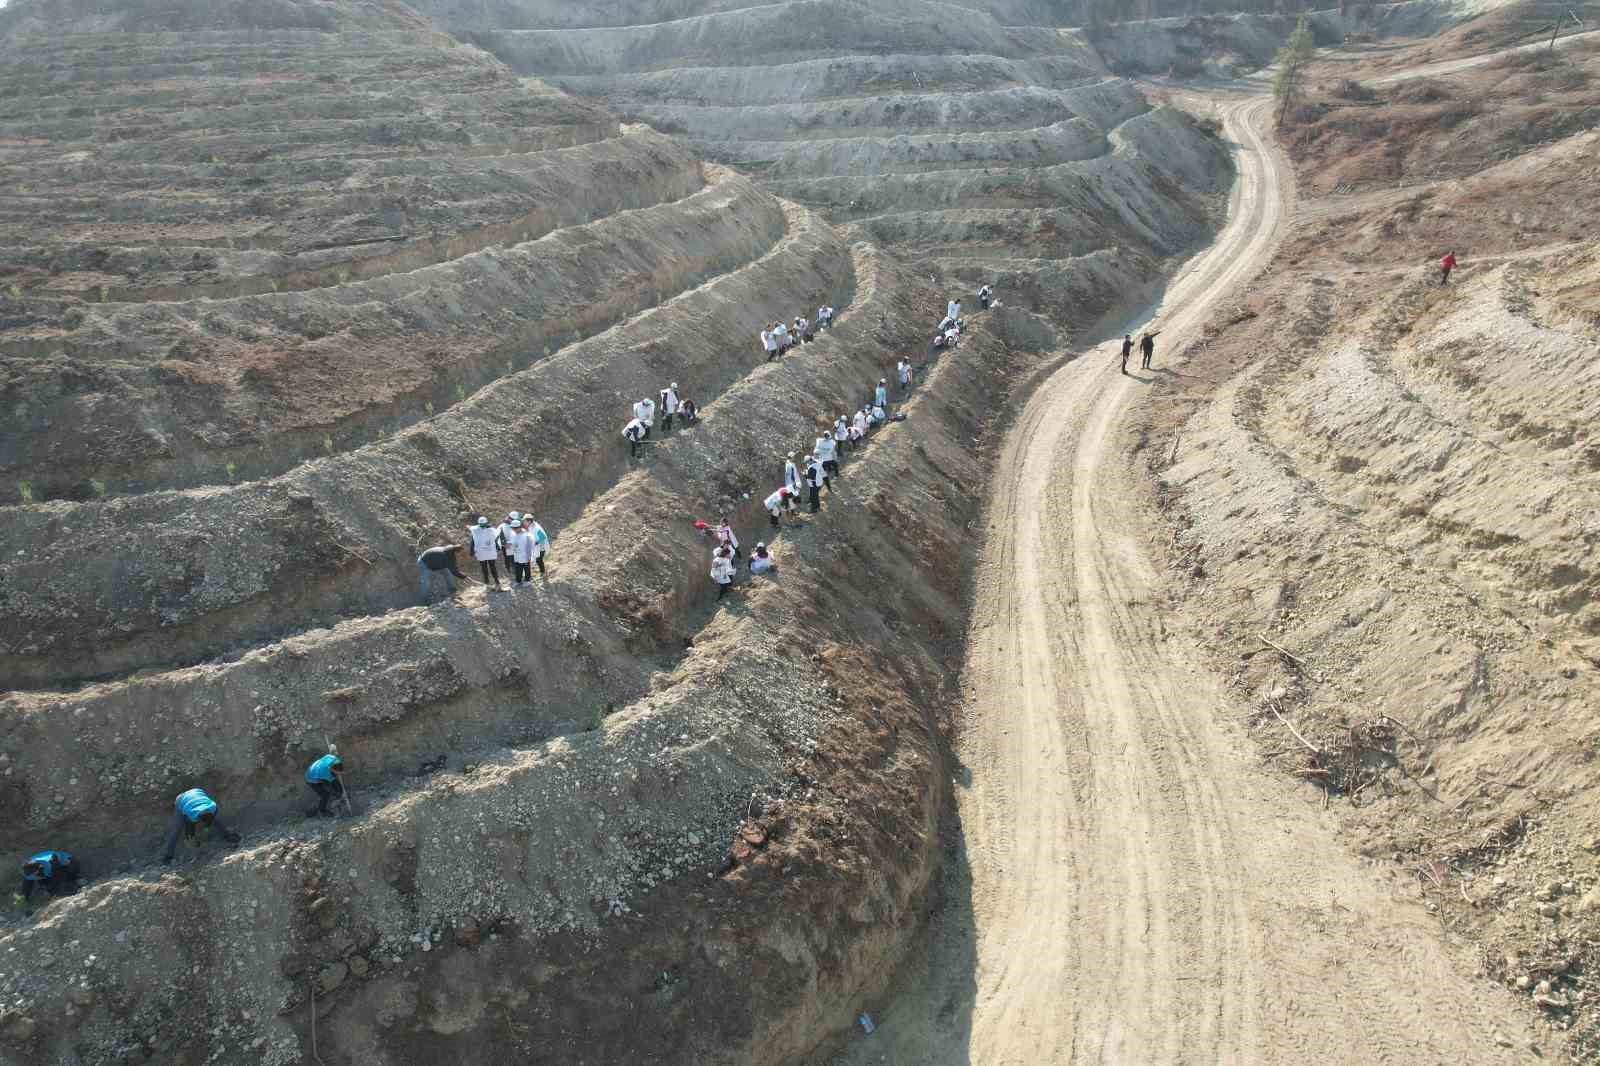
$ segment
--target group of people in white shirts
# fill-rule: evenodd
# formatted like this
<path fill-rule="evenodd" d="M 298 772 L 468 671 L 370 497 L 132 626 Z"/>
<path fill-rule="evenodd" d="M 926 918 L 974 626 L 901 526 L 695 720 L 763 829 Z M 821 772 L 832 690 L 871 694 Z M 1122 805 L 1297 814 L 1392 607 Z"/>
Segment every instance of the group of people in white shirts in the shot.
<path fill-rule="evenodd" d="M 814 338 L 813 325 L 802 315 L 798 315 L 790 325 L 780 321 L 768 324 L 760 332 L 760 340 L 766 360 L 772 361 L 780 357 L 797 344 L 811 342 Z M 815 330 L 820 331 L 831 327 L 835 311 L 830 304 L 817 308 Z"/>
<path fill-rule="evenodd" d="M 716 540 L 716 546 L 713 550 L 710 576 L 718 588 L 718 599 L 722 599 L 736 574 L 736 561 L 743 556 L 738 539 L 725 515 L 716 527 L 706 531 Z M 765 542 L 757 541 L 748 563 L 750 574 L 755 575 L 770 573 L 776 569 L 776 564 Z"/>
<path fill-rule="evenodd" d="M 931 344 L 934 349 L 959 347 L 962 333 L 966 325 L 961 315 L 961 302 L 953 298 L 948 301 L 945 316 L 938 325 Z M 986 283 L 979 292 L 979 303 L 986 309 L 993 303 L 993 289 Z"/>
<path fill-rule="evenodd" d="M 498 591 L 501 587 L 497 562 L 504 561 L 513 590 L 531 584 L 531 567 L 536 564 L 542 578 L 546 575 L 544 557 L 550 546 L 550 539 L 541 525 L 530 515 L 512 510 L 498 526 L 492 526 L 486 516 L 480 516 L 469 532 L 475 561 L 479 562 L 485 586 L 491 582 Z"/>
<path fill-rule="evenodd" d="M 675 418 L 681 417 L 686 425 L 693 425 L 698 419 L 698 410 L 694 401 L 680 396 L 678 382 L 673 382 L 659 392 L 659 410 L 661 414 L 663 432 L 671 432 Z M 633 405 L 633 418 L 624 426 L 623 435 L 630 445 L 630 457 L 637 457 L 639 444 L 649 438 L 658 408 L 657 401 L 646 398 L 640 400 Z"/>

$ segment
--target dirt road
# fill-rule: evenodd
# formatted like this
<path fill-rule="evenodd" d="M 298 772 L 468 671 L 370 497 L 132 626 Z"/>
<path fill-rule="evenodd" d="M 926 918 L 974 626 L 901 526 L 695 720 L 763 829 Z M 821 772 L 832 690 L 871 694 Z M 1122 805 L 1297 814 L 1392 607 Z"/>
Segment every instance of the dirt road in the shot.
<path fill-rule="evenodd" d="M 1289 175 L 1259 130 L 1270 101 L 1257 97 L 1223 105 L 1228 135 L 1239 144 L 1240 177 L 1226 230 L 1172 284 L 1151 319 L 1161 332 L 1155 370 L 1119 374 L 1113 343 L 1069 363 L 1038 389 L 1007 439 L 993 500 L 968 655 L 969 705 L 958 746 L 963 782 L 956 791 L 960 833 L 926 958 L 914 963 L 871 1037 L 860 1037 L 843 1062 L 1014 1064 L 1073 1063 L 1403 1063 L 1527 1061 L 1532 1036 L 1507 995 L 1471 976 L 1471 964 L 1447 949 L 1408 881 L 1350 857 L 1312 795 L 1294 796 L 1258 771 L 1232 716 L 1239 712 L 1182 636 L 1165 629 L 1154 571 L 1139 536 L 1139 475 L 1120 431 L 1125 410 L 1139 393 L 1180 372 L 1163 355 L 1193 336 L 1211 309 L 1267 261 L 1290 212 Z"/>

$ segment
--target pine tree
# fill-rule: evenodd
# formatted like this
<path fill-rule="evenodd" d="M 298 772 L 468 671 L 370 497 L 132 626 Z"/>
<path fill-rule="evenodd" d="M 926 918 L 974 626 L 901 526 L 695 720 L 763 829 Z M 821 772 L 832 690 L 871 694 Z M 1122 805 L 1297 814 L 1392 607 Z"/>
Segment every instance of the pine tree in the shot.
<path fill-rule="evenodd" d="M 1315 52 L 1314 39 L 1306 16 L 1302 14 L 1294 31 L 1276 57 L 1277 72 L 1274 81 L 1274 95 L 1279 105 L 1277 123 L 1280 129 L 1284 125 L 1289 111 L 1298 98 L 1304 66 L 1311 60 Z"/>

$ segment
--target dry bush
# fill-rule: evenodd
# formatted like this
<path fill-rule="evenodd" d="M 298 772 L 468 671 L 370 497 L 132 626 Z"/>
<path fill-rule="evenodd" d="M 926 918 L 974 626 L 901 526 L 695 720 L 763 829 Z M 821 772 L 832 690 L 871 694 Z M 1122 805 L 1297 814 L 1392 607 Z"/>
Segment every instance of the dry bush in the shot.
<path fill-rule="evenodd" d="M 1431 79 L 1419 79 L 1411 82 L 1403 82 L 1390 93 L 1389 100 L 1393 103 L 1426 104 L 1442 102 L 1453 98 L 1453 92 L 1445 83 Z"/>

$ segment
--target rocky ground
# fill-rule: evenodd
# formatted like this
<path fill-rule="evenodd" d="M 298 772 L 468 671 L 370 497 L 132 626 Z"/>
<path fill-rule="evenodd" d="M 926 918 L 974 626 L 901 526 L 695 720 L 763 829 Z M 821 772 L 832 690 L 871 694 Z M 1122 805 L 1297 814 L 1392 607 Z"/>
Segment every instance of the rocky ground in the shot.
<path fill-rule="evenodd" d="M 93 3 L 16 0 L 0 16 L 2 224 L 15 243 L 0 307 L 6 485 L 0 516 L 0 780 L 6 855 L 54 845 L 81 853 L 91 886 L 5 926 L 0 951 L 0 1062 L 440 1062 L 478 1051 L 537 1061 L 741 1062 L 795 1060 L 841 1032 L 922 926 L 943 792 L 940 733 L 970 597 L 962 576 L 990 467 L 990 433 L 1021 380 L 1060 351 L 1060 338 L 1131 302 L 1213 224 L 1229 167 L 1211 131 L 1112 82 L 1083 96 L 1104 126 L 1074 122 L 1052 150 L 1075 157 L 1050 179 L 1080 217 L 1130 204 L 1052 263 L 1070 306 L 1017 288 L 959 352 L 926 362 L 925 342 L 948 291 L 823 213 L 510 69 L 395 4 Z M 415 553 L 511 509 L 534 512 L 555 537 L 548 583 L 417 606 Z M 783 452 L 803 447 L 906 355 L 924 375 L 812 516 L 770 534 L 757 502 L 779 482 Z M 715 604 L 693 518 L 729 514 L 746 545 L 769 536 L 781 569 Z M 173 870 L 154 863 L 174 793 L 200 783 L 245 837 L 239 850 L 185 848 Z M 701 406 L 701 424 L 654 439 L 635 463 L 617 435 L 628 404 L 676 379 Z M 307 822 L 301 771 L 332 740 L 351 766 L 355 818 Z M 765 364 L 756 336 L 762 322 L 836 305 L 839 325 L 780 364 Z"/>
<path fill-rule="evenodd" d="M 1600 1057 L 1600 1003 L 1594 990 L 1599 890 L 1595 708 L 1600 705 L 1600 467 L 1592 430 L 1600 399 L 1596 247 L 1584 224 L 1598 183 L 1592 116 L 1600 51 L 1581 41 L 1559 51 L 1523 53 L 1429 79 L 1382 84 L 1383 77 L 1417 58 L 1383 50 L 1333 55 L 1317 66 L 1317 87 L 1280 138 L 1298 173 L 1299 223 L 1266 278 L 1186 345 L 1181 365 L 1164 367 L 1131 443 L 1146 455 L 1171 614 L 1200 636 L 1245 703 L 1264 758 L 1298 782 L 1307 803 L 1326 806 L 1360 852 L 1392 867 L 1394 890 L 1434 911 L 1451 941 L 1473 947 L 1481 976 L 1514 989 L 1578 1062 Z M 1491 24 L 1489 36 L 1457 35 L 1453 51 L 1432 41 L 1425 57 L 1440 60 L 1505 34 Z M 1452 248 L 1463 265 L 1440 287 L 1435 260 Z M 1514 9 L 1500 26 L 1532 18 Z"/>

